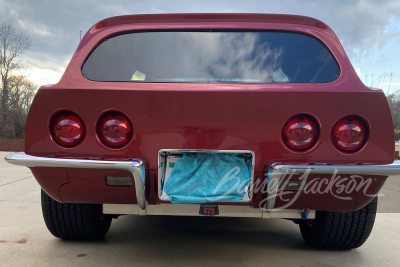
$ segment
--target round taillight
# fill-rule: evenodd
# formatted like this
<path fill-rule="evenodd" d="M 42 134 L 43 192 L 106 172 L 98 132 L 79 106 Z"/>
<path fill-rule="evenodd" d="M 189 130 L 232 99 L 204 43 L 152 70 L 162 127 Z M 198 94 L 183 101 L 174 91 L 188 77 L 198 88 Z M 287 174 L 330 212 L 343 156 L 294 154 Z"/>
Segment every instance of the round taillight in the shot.
<path fill-rule="evenodd" d="M 107 146 L 113 148 L 119 148 L 125 146 L 130 140 L 132 136 L 132 127 L 130 122 L 128 118 L 124 115 L 118 112 L 109 112 L 101 117 L 97 125 L 97 130 L 98 136 L 102 143 Z"/>
<path fill-rule="evenodd" d="M 318 131 L 317 124 L 309 116 L 303 115 L 298 115 L 293 117 L 286 122 L 283 129 L 282 138 L 287 147 L 293 150 L 298 151 L 304 151 L 309 149 L 316 143 L 318 136 Z"/>
<path fill-rule="evenodd" d="M 57 115 L 54 119 L 51 125 L 51 133 L 53 138 L 56 143 L 64 147 L 74 147 L 81 143 L 84 137 L 84 126 L 82 120 L 76 115 L 70 112 L 63 112 Z"/>
<path fill-rule="evenodd" d="M 365 144 L 367 137 L 367 131 L 364 123 L 358 118 L 350 116 L 340 120 L 334 127 L 332 134 L 332 139 L 335 146 L 340 150 L 344 152 L 354 152 L 358 150 Z"/>

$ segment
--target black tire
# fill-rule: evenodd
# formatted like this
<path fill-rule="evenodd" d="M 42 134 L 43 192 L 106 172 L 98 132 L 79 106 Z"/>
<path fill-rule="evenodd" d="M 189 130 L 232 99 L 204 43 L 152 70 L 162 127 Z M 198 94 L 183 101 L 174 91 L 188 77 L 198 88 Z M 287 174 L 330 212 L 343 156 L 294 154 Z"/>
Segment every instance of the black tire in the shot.
<path fill-rule="evenodd" d="M 44 221 L 49 231 L 56 237 L 64 239 L 72 239 L 85 240 L 102 238 L 108 231 L 110 227 L 112 219 L 111 215 L 106 215 L 102 214 L 102 205 L 98 204 L 76 204 L 60 203 L 56 201 L 49 196 L 42 190 L 41 193 L 41 202 Z"/>
<path fill-rule="evenodd" d="M 328 249 L 350 249 L 360 247 L 368 238 L 372 230 L 374 224 L 377 208 L 377 196 L 370 203 L 358 211 L 346 213 L 319 211 L 316 212 L 316 216 L 314 220 L 306 220 L 299 223 L 300 228 L 303 239 L 310 245 L 314 247 Z"/>

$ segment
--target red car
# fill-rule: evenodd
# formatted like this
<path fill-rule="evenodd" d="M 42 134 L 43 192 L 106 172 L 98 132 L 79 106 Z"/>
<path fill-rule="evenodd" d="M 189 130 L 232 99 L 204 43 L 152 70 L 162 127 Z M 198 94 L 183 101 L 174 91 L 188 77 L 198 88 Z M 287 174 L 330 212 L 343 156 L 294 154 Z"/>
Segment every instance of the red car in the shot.
<path fill-rule="evenodd" d="M 285 15 L 251 14 L 168 14 L 164 15 L 133 15 L 108 18 L 95 24 L 84 36 L 58 85 L 40 87 L 32 104 L 26 126 L 25 153 L 11 154 L 5 159 L 10 163 L 29 167 L 42 188 L 42 206 L 45 223 L 54 236 L 67 239 L 88 239 L 103 237 L 109 229 L 112 219 L 124 214 L 157 215 L 253 217 L 290 219 L 299 225 L 304 240 L 315 247 L 348 249 L 362 246 L 372 230 L 377 206 L 377 195 L 388 176 L 400 174 L 400 163 L 394 161 L 394 131 L 390 112 L 384 93 L 380 90 L 366 87 L 359 79 L 334 32 L 322 22 L 308 17 Z"/>

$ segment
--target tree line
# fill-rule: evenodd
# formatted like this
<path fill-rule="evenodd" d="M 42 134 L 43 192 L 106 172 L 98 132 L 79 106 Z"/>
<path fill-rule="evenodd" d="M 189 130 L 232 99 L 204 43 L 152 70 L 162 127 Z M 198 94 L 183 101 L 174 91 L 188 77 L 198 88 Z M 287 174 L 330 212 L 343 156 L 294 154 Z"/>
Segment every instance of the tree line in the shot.
<path fill-rule="evenodd" d="M 396 141 L 400 141 L 400 90 L 397 91 L 388 95 L 387 94 L 387 98 L 391 112 L 395 131 L 395 139 Z"/>
<path fill-rule="evenodd" d="M 0 25 L 0 73 L 1 77 L 0 106 L 0 138 L 11 139 L 24 139 L 25 124 L 28 112 L 37 88 L 35 84 L 22 75 L 17 72 L 25 67 L 18 57 L 25 51 L 29 49 L 30 45 L 30 41 L 28 37 L 16 32 L 11 25 L 4 23 Z"/>
<path fill-rule="evenodd" d="M 0 72 L 1 76 L 0 93 L 0 138 L 5 139 L 23 139 L 24 137 L 26 119 L 32 101 L 37 90 L 38 86 L 22 75 L 18 74 L 18 71 L 24 69 L 24 64 L 19 60 L 19 56 L 24 52 L 29 49 L 31 43 L 28 37 L 21 33 L 17 33 L 10 24 L 0 24 Z M 395 132 L 395 139 L 400 141 L 400 90 L 386 95 L 392 115 Z M 376 79 L 372 73 L 370 85 L 375 86 L 382 84 L 386 77 L 390 78 L 390 84 L 393 77 L 393 73 L 380 75 Z"/>

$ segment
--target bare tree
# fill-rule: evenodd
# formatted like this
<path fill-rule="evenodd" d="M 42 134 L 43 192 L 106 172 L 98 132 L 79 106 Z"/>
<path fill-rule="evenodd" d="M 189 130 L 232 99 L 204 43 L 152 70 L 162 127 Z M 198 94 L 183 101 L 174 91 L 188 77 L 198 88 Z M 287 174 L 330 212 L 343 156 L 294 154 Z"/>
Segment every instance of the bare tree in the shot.
<path fill-rule="evenodd" d="M 365 78 L 365 82 L 371 86 L 375 86 L 382 89 L 385 84 L 387 87 L 386 95 L 390 109 L 392 117 L 395 130 L 395 139 L 400 141 L 400 89 L 392 93 L 390 91 L 393 79 L 399 77 L 399 75 L 392 72 L 388 73 L 382 73 L 376 77 L 373 72 L 369 73 L 367 71 Z M 387 83 L 384 82 L 388 79 Z"/>
<path fill-rule="evenodd" d="M 388 95 L 387 97 L 390 109 L 391 109 L 392 117 L 395 130 L 396 129 L 400 129 L 400 90 Z"/>
<path fill-rule="evenodd" d="M 8 105 L 9 109 L 8 112 L 9 116 L 12 121 L 10 124 L 12 129 L 8 136 L 10 138 L 24 139 L 25 126 L 26 120 L 31 103 L 36 92 L 37 85 L 30 81 L 24 76 L 20 75 L 18 76 L 12 76 L 9 80 L 9 100 Z"/>
<path fill-rule="evenodd" d="M 9 131 L 13 129 L 11 113 L 15 112 L 15 103 L 19 104 L 19 98 L 12 100 L 10 97 L 10 91 L 12 88 L 16 89 L 15 79 L 13 76 L 13 71 L 21 69 L 23 65 L 18 59 L 19 56 L 30 47 L 30 42 L 29 38 L 21 33 L 17 33 L 11 25 L 4 23 L 0 25 L 0 71 L 2 87 L 1 88 L 1 92 L 0 121 L 6 133 L 0 131 L 0 136 L 13 136 Z M 20 83 L 18 86 L 19 90 L 22 88 Z M 14 100 L 14 103 L 9 102 Z M 23 82 L 26 84 L 26 80 Z M 17 93 L 18 96 L 21 93 Z"/>

